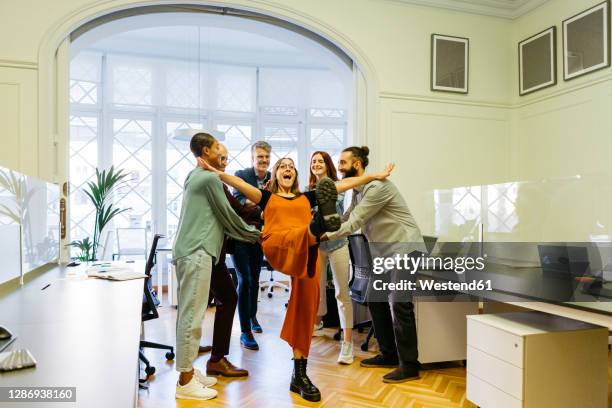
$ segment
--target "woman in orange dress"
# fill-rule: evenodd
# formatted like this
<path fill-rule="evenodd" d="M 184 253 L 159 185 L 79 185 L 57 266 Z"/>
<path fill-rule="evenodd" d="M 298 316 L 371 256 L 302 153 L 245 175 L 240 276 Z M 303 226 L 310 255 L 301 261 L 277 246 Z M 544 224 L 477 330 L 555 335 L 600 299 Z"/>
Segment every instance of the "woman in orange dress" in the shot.
<path fill-rule="evenodd" d="M 216 170 L 202 161 L 198 160 L 200 166 L 217 173 L 222 181 L 239 190 L 251 201 L 263 209 L 264 226 L 261 239 L 263 251 L 269 263 L 274 269 L 291 276 L 291 293 L 284 322 L 280 336 L 293 348 L 294 369 L 291 381 L 290 390 L 299 394 L 308 401 L 319 401 L 321 397 L 319 391 L 307 376 L 306 369 L 313 327 L 319 303 L 319 284 L 318 243 L 320 235 L 328 231 L 338 230 L 340 223 L 340 218 L 335 209 L 337 194 L 376 179 L 386 178 L 393 168 L 391 164 L 381 173 L 341 180 L 335 183 L 327 177 L 322 178 L 314 191 L 300 193 L 294 161 L 289 158 L 282 158 L 274 165 L 268 190 L 258 189 L 250 185 L 239 178 Z M 311 209 L 318 205 L 319 211 L 311 216 Z"/>

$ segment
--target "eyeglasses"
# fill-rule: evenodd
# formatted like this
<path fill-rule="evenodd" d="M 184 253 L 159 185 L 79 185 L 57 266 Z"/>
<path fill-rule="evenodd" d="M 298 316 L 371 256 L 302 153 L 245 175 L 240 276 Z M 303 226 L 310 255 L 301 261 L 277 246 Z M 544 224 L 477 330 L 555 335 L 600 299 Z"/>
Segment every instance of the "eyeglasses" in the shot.
<path fill-rule="evenodd" d="M 277 168 L 280 170 L 284 170 L 288 169 L 290 170 L 294 170 L 295 168 L 293 164 L 282 164 Z"/>

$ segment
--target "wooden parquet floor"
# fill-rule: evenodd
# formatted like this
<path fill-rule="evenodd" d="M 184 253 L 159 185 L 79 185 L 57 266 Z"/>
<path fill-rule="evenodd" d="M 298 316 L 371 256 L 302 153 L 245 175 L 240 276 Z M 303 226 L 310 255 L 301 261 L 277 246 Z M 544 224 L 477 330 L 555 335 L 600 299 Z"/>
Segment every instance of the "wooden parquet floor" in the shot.
<path fill-rule="evenodd" d="M 219 376 L 219 383 L 214 388 L 220 393 L 216 399 L 205 401 L 176 400 L 174 396 L 176 382 L 178 377 L 173 362 L 165 362 L 163 351 L 147 349 L 145 353 L 157 370 L 150 382 L 149 390 L 139 390 L 139 408 L 198 407 L 280 408 L 291 407 L 371 408 L 376 407 L 411 408 L 476 407 L 465 398 L 465 368 L 459 363 L 425 365 L 419 380 L 391 385 L 382 383 L 381 378 L 389 369 L 361 368 L 358 361 L 373 355 L 376 348 L 375 340 L 370 341 L 370 352 L 362 352 L 359 347 L 365 335 L 354 331 L 355 361 L 351 366 L 338 365 L 336 361 L 340 346 L 332 337 L 336 330 L 326 328 L 326 336 L 313 338 L 308 370 L 310 377 L 322 392 L 322 401 L 318 403 L 307 402 L 289 391 L 289 385 L 292 368 L 291 351 L 288 345 L 278 337 L 284 316 L 284 304 L 288 296 L 278 290 L 272 299 L 260 296 L 258 318 L 265 333 L 255 335 L 260 347 L 260 351 L 252 351 L 241 348 L 239 342 L 240 331 L 236 312 L 230 350 L 229 359 L 233 364 L 249 369 L 250 375 L 245 379 L 227 379 Z M 174 345 L 176 309 L 164 307 L 160 309 L 160 318 L 146 323 L 146 339 Z M 210 344 L 214 309 L 209 309 L 206 316 L 202 344 Z M 609 401 L 612 401 L 612 354 L 609 354 Z M 195 366 L 203 371 L 209 356 L 205 354 L 196 359 Z"/>

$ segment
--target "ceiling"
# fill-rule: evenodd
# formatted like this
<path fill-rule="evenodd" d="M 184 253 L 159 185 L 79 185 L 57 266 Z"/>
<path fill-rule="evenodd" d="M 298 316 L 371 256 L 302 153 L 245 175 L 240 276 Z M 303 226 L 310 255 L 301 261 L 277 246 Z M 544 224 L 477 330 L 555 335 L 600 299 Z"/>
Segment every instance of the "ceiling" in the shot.
<path fill-rule="evenodd" d="M 403 3 L 420 5 L 441 8 L 470 13 L 490 16 L 509 19 L 515 19 L 532 10 L 550 0 L 385 0 Z"/>
<path fill-rule="evenodd" d="M 284 28 L 243 18 L 210 14 L 180 13 L 139 15 L 111 21 L 87 32 L 78 38 L 71 46 L 72 56 L 85 49 L 107 53 L 166 58 L 190 61 L 195 60 L 253 66 L 317 69 L 332 69 L 342 65 L 336 56 L 317 42 Z"/>

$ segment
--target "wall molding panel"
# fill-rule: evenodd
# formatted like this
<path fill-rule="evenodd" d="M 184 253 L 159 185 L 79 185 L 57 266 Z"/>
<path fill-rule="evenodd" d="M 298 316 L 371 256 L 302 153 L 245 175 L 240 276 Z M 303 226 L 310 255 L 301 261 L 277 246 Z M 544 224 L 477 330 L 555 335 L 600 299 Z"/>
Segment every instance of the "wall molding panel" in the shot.
<path fill-rule="evenodd" d="M 378 96 L 382 99 L 401 100 L 417 102 L 436 103 L 468 106 L 492 108 L 512 108 L 512 105 L 508 103 L 492 101 L 480 101 L 471 99 L 448 98 L 425 95 L 418 95 L 402 93 L 388 92 L 380 92 Z"/>
<path fill-rule="evenodd" d="M 29 175 L 37 175 L 39 156 L 38 151 L 37 116 L 37 70 L 0 66 L 0 119 L 3 135 L 1 139 L 3 148 L 0 152 L 0 166 L 7 167 Z"/>
<path fill-rule="evenodd" d="M 20 168 L 20 164 L 19 155 L 14 152 L 21 152 L 20 139 L 21 141 L 20 128 L 20 119 L 21 115 L 20 108 L 21 104 L 20 102 L 21 88 L 19 83 L 0 80 L 0 121 L 3 127 L 2 131 L 6 136 L 2 138 L 3 148 L 0 152 L 0 164 L 5 167 L 16 169 Z"/>
<path fill-rule="evenodd" d="M 37 70 L 38 68 L 38 64 L 34 62 L 13 60 L 1 59 L 0 60 L 0 67 L 14 68 L 25 69 Z"/>

